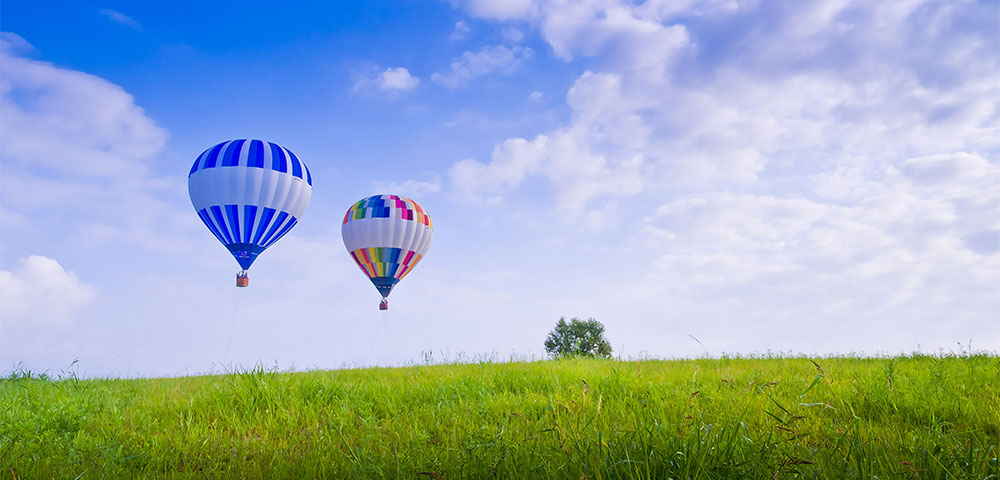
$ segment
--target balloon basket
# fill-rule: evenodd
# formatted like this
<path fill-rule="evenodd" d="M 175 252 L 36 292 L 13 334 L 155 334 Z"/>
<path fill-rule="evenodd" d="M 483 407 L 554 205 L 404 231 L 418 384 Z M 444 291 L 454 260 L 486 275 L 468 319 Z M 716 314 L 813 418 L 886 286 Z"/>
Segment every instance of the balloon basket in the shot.
<path fill-rule="evenodd" d="M 383 311 L 388 310 L 388 303 L 387 299 L 383 299 L 380 303 L 379 308 L 379 310 Z"/>
<path fill-rule="evenodd" d="M 236 275 L 236 286 L 239 287 L 248 287 L 249 281 L 247 274 L 243 273 L 241 273 Z"/>

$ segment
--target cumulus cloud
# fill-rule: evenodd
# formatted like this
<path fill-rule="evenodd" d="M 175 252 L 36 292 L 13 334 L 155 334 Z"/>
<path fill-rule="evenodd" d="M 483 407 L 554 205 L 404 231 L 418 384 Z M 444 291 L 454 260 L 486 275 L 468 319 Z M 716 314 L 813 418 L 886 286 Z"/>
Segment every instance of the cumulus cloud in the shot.
<path fill-rule="evenodd" d="M 136 30 L 141 31 L 142 29 L 141 25 L 134 19 L 120 12 L 110 9 L 103 9 L 99 12 L 112 21 Z"/>
<path fill-rule="evenodd" d="M 34 169 L 56 169 L 77 175 L 93 177 L 128 175 L 143 167 L 133 159 L 150 157 L 162 147 L 166 139 L 166 132 L 155 125 L 135 103 L 134 98 L 120 87 L 98 77 L 77 71 L 58 68 L 48 63 L 32 60 L 18 55 L 28 43 L 16 35 L 7 34 L 0 43 L 0 60 L 4 68 L 4 75 L 0 81 L 3 96 L 0 108 L 4 118 L 4 140 L 1 152 L 6 163 Z"/>
<path fill-rule="evenodd" d="M 459 5 L 468 10 L 471 14 L 485 18 L 507 20 L 522 18 L 532 14 L 536 9 L 535 2 L 531 0 L 452 0 L 452 4 Z"/>
<path fill-rule="evenodd" d="M 951 154 L 939 154 L 907 159 L 900 163 L 899 168 L 907 178 L 919 184 L 943 184 L 950 183 L 967 188 L 972 184 L 983 183 L 995 186 L 1000 179 L 996 177 L 996 167 L 981 156 L 965 152 Z"/>
<path fill-rule="evenodd" d="M 552 146 L 571 143 L 584 151 L 583 158 L 601 158 L 604 166 L 616 179 L 641 169 L 645 182 L 625 195 L 658 190 L 705 188 L 760 188 L 760 182 L 861 165 L 889 165 L 907 158 L 997 149 L 998 101 L 996 54 L 987 47 L 998 42 L 996 31 L 977 18 L 996 10 L 976 3 L 951 8 L 931 2 L 885 5 L 845 2 L 781 5 L 723 2 L 577 2 L 570 6 L 558 2 L 538 1 L 517 10 L 517 18 L 534 25 L 560 58 L 590 58 L 594 67 L 580 76 L 567 93 L 571 122 L 538 138 L 572 137 L 565 142 L 545 142 Z M 529 177 L 503 172 L 510 165 L 535 164 L 528 175 L 544 177 L 557 196 L 572 183 L 591 184 L 592 177 L 552 165 L 561 152 L 531 151 L 532 158 L 515 161 L 492 157 L 493 167 L 479 173 L 497 175 L 496 179 L 480 178 L 475 190 L 503 196 Z M 462 3 L 473 15 L 496 20 L 511 19 L 510 12 L 493 11 L 494 2 Z M 467 191 L 469 159 L 455 165 L 455 189 Z M 575 197 L 599 210 L 616 191 Z"/>
<path fill-rule="evenodd" d="M 501 32 L 501 36 L 507 40 L 514 43 L 520 43 L 524 38 L 524 34 L 519 28 L 510 27 L 505 29 Z"/>
<path fill-rule="evenodd" d="M 623 142 L 643 143 L 648 131 L 635 115 L 628 112 L 627 100 L 621 97 L 621 76 L 588 73 L 579 78 L 567 95 L 570 104 L 582 107 L 586 114 L 577 118 L 574 124 L 530 140 L 519 138 L 509 139 L 494 149 L 489 164 L 467 158 L 455 164 L 449 172 L 456 192 L 468 199 L 488 199 L 492 204 L 501 201 L 504 195 L 519 185 L 530 175 L 539 175 L 548 178 L 557 203 L 566 211 L 578 212 L 565 218 L 576 221 L 590 200 L 604 196 L 616 197 L 633 195 L 642 191 L 645 185 L 642 169 L 643 153 L 641 149 L 634 149 L 631 156 L 608 155 Z"/>
<path fill-rule="evenodd" d="M 28 58 L 28 42 L 13 34 L 5 34 L 0 41 L 0 60 L 4 73 L 0 81 L 0 115 L 5 121 L 0 133 L 0 159 L 4 166 L 4 174 L 0 179 L 0 201 L 4 206 L 4 227 L 6 235 L 14 235 L 25 230 L 50 228 L 78 241 L 123 241 L 150 248 L 178 249 L 177 235 L 187 224 L 170 200 L 164 200 L 159 196 L 175 184 L 152 175 L 151 162 L 166 142 L 167 132 L 156 124 L 124 89 L 99 77 Z"/>
<path fill-rule="evenodd" d="M 449 39 L 452 41 L 456 41 L 464 39 L 471 30 L 467 23 L 463 20 L 459 20 L 455 25 L 452 33 L 450 34 Z"/>
<path fill-rule="evenodd" d="M 531 25 L 557 57 L 583 66 L 565 95 L 570 119 L 554 129 L 497 143 L 488 159 L 461 159 L 449 169 L 449 190 L 462 197 L 494 205 L 542 185 L 557 204 L 552 216 L 571 224 L 593 227 L 632 225 L 632 215 L 611 215 L 627 205 L 631 213 L 649 212 L 631 241 L 656 257 L 641 284 L 625 284 L 623 297 L 685 306 L 677 311 L 713 319 L 739 318 L 778 330 L 835 332 L 796 319 L 893 326 L 877 333 L 905 331 L 910 321 L 929 331 L 984 331 L 985 339 L 998 339 L 994 313 L 1000 309 L 1000 200 L 997 155 L 1000 150 L 1000 70 L 995 49 L 1000 33 L 986 18 L 996 18 L 998 6 L 974 2 L 945 3 L 926 0 L 887 4 L 840 0 L 802 3 L 725 2 L 532 1 L 507 10 L 498 2 L 479 0 L 458 3 L 470 14 L 488 20 Z"/>
<path fill-rule="evenodd" d="M 0 32 L 0 52 L 12 55 L 27 55 L 35 52 L 35 48 L 22 37 L 11 32 Z"/>
<path fill-rule="evenodd" d="M 406 68 L 400 67 L 388 68 L 379 75 L 378 80 L 378 85 L 380 89 L 387 91 L 410 91 L 416 88 L 419 84 L 419 78 L 413 77 Z"/>
<path fill-rule="evenodd" d="M 374 65 L 365 73 L 356 73 L 352 92 L 366 94 L 378 93 L 390 100 L 395 100 L 401 95 L 415 90 L 419 85 L 420 79 L 412 75 L 406 67 L 391 67 L 383 69 Z"/>
<path fill-rule="evenodd" d="M 6 326 L 56 326 L 65 327 L 71 324 L 77 311 L 91 302 L 97 293 L 96 287 L 80 281 L 72 272 L 67 272 L 56 260 L 42 256 L 31 255 L 21 261 L 19 266 L 12 271 L 0 270 L 0 321 Z"/>
<path fill-rule="evenodd" d="M 592 152 L 578 130 L 557 131 L 551 136 L 541 135 L 531 140 L 517 138 L 508 140 L 494 149 L 489 163 L 482 163 L 472 159 L 464 159 L 451 167 L 449 174 L 457 192 L 465 199 L 496 204 L 504 201 L 504 194 L 523 182 L 530 174 L 563 179 L 551 186 L 556 203 L 566 220 L 576 221 L 588 213 L 581 207 L 593 198 L 602 196 L 619 197 L 632 195 L 642 190 L 644 183 L 641 167 L 641 156 L 611 164 L 606 157 Z M 588 226 L 596 227 L 604 226 L 601 216 L 597 211 L 591 213 Z"/>
<path fill-rule="evenodd" d="M 915 343 L 906 344 L 913 330 L 944 335 L 974 335 L 978 341 L 991 340 L 999 331 L 991 314 L 999 309 L 1000 254 L 988 242 L 996 242 L 997 207 L 965 213 L 962 199 L 914 195 L 887 172 L 881 190 L 863 193 L 848 204 L 794 197 L 708 192 L 682 197 L 663 204 L 644 223 L 639 234 L 641 249 L 655 253 L 644 284 L 657 287 L 650 293 L 668 303 L 711 302 L 719 317 L 752 324 L 757 331 L 783 331 L 786 338 L 812 331 L 829 337 L 822 341 L 808 341 L 834 350 L 850 344 L 870 348 L 916 348 Z M 892 332 L 893 338 L 880 338 Z"/>
<path fill-rule="evenodd" d="M 442 184 L 440 175 L 435 175 L 426 180 L 408 179 L 402 182 L 375 182 L 373 191 L 388 194 L 397 194 L 410 197 L 419 197 L 426 194 L 435 193 L 441 191 Z"/>
<path fill-rule="evenodd" d="M 453 89 L 463 86 L 473 79 L 496 72 L 507 74 L 513 73 L 522 63 L 533 55 L 533 51 L 529 48 L 517 46 L 509 47 L 498 45 L 484 46 L 475 52 L 471 51 L 464 52 L 460 57 L 452 61 L 449 72 L 432 74 L 431 80 Z"/>

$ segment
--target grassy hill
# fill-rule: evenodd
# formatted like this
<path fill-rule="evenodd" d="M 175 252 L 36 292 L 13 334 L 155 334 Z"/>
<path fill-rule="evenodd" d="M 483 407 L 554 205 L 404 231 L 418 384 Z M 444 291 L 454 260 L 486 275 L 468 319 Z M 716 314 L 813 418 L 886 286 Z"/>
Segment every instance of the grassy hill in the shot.
<path fill-rule="evenodd" d="M 1000 357 L 989 355 L 913 356 L 889 358 L 736 358 L 660 361 L 565 360 L 522 363 L 461 364 L 284 373 L 255 370 L 236 374 L 164 379 L 47 380 L 20 372 L 0 382 L 0 464 L 7 479 L 130 477 L 134 478 L 554 478 L 580 479 L 635 478 L 882 478 L 1000 478 Z"/>

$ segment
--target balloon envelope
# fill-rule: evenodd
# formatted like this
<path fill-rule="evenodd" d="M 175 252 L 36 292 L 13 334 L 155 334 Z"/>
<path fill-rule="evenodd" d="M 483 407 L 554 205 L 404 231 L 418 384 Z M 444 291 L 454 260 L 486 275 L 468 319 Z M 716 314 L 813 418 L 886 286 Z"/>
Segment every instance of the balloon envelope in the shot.
<path fill-rule="evenodd" d="M 192 203 L 203 223 L 230 252 L 245 271 L 261 253 L 292 229 L 304 213 L 310 201 L 312 190 L 311 174 L 306 166 L 290 151 L 276 144 L 260 140 L 239 139 L 220 143 L 204 151 L 194 163 L 189 174 L 189 192 Z"/>
<path fill-rule="evenodd" d="M 342 234 L 345 246 L 356 263 L 375 286 L 383 297 L 387 297 L 395 285 L 412 271 L 428 250 L 433 236 L 433 224 L 427 212 L 416 202 L 408 198 L 395 195 L 376 195 L 361 200 L 350 207 L 346 213 L 342 226 Z"/>

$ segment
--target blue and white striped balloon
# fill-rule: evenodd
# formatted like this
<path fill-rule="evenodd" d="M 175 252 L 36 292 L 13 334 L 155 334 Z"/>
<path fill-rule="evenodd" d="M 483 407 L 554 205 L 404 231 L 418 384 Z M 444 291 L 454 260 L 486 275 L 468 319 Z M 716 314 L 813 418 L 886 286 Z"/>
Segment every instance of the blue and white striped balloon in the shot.
<path fill-rule="evenodd" d="M 203 222 L 222 244 L 226 246 L 244 270 L 248 269 L 260 253 L 273 244 L 295 226 L 306 210 L 312 194 L 312 178 L 308 168 L 290 151 L 276 144 L 260 140 L 237 139 L 220 143 L 208 149 L 199 156 L 189 173 L 189 194 L 194 207 Z"/>

